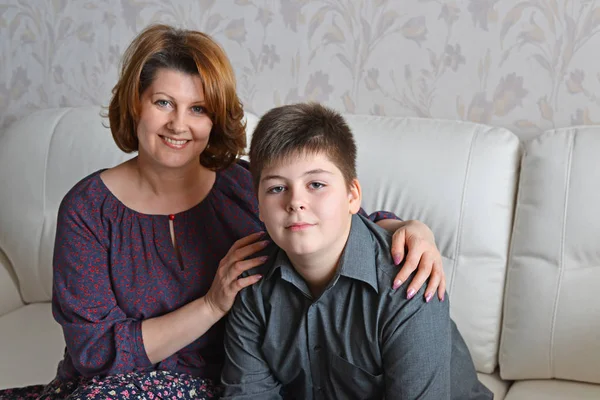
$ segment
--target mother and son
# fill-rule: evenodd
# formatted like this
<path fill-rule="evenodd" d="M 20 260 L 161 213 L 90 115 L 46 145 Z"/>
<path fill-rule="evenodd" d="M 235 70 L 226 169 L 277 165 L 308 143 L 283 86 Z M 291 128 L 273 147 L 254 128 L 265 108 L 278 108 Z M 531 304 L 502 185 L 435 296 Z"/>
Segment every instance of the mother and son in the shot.
<path fill-rule="evenodd" d="M 53 315 L 64 331 L 66 349 L 55 379 L 49 385 L 5 390 L 0 396 L 47 399 L 165 398 L 298 399 L 491 399 L 493 394 L 478 381 L 469 351 L 449 315 L 440 256 L 428 227 L 416 221 L 402 222 L 384 211 L 367 216 L 361 208 L 361 189 L 356 173 L 356 146 L 349 127 L 338 113 L 318 104 L 295 104 L 276 108 L 263 115 L 252 137 L 249 165 L 238 159 L 246 145 L 242 106 L 236 94 L 234 73 L 224 52 L 207 34 L 157 24 L 139 33 L 125 52 L 121 72 L 107 112 L 114 141 L 123 152 L 138 152 L 136 157 L 117 166 L 95 172 L 77 183 L 64 198 L 59 209 L 53 265 Z"/>

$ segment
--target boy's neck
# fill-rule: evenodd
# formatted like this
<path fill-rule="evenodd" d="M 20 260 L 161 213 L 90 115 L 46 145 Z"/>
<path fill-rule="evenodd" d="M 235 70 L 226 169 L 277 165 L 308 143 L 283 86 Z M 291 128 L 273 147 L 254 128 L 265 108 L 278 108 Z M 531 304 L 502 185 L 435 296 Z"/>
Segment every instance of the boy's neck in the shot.
<path fill-rule="evenodd" d="M 335 275 L 350 233 L 351 223 L 349 223 L 345 234 L 340 235 L 340 239 L 335 242 L 328 248 L 318 253 L 314 253 L 309 255 L 301 255 L 286 253 L 293 267 L 303 278 L 306 282 L 314 298 L 318 298 L 324 291 Z"/>

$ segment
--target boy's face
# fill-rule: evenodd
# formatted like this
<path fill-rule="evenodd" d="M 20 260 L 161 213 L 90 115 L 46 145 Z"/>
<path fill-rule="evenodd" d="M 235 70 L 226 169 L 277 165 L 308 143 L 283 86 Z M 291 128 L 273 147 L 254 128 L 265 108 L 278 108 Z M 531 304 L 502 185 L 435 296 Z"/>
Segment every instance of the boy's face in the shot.
<path fill-rule="evenodd" d="M 354 178 L 349 189 L 340 170 L 326 155 L 321 153 L 313 154 L 300 153 L 299 155 L 275 163 L 262 171 L 258 189 L 259 212 L 260 218 L 265 224 L 268 232 L 275 243 L 289 255 L 306 256 L 325 254 L 329 251 L 337 251 L 345 245 L 351 222 L 351 215 L 358 212 L 360 207 L 361 193 L 358 181 Z"/>

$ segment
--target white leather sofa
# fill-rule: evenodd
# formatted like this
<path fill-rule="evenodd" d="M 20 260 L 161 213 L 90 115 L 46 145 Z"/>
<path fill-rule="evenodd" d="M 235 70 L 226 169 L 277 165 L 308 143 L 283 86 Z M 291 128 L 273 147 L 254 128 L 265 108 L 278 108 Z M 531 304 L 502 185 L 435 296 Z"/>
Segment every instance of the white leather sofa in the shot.
<path fill-rule="evenodd" d="M 466 339 L 482 381 L 495 393 L 497 399 L 600 399 L 600 127 L 571 128 L 549 132 L 524 145 L 508 130 L 463 122 L 391 117 L 347 116 L 359 146 L 359 177 L 363 187 L 365 210 L 388 209 L 407 219 L 417 218 L 426 222 L 434 231 L 444 259 L 453 317 Z M 81 178 L 98 169 L 114 165 L 129 157 L 118 150 L 100 115 L 100 107 L 39 110 L 0 134 L 0 388 L 48 382 L 54 377 L 57 362 L 61 359 L 64 345 L 60 328 L 51 316 L 51 264 L 57 209 L 64 194 Z M 250 132 L 257 118 L 248 114 Z"/>

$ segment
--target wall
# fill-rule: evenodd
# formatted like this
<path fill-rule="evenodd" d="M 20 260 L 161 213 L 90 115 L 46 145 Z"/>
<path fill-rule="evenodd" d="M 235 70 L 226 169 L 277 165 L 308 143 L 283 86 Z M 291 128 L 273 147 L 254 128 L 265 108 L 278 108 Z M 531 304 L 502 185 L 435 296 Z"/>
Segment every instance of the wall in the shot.
<path fill-rule="evenodd" d="M 463 0 L 449 1 L 427 0 L 204 0 L 182 1 L 130 0 L 81 1 L 51 0 L 11 0 L 0 2 L 0 128 L 38 108 L 95 104 L 106 105 L 117 76 L 118 59 L 133 36 L 149 23 L 159 21 L 204 31 L 214 36 L 228 52 L 237 74 L 239 93 L 248 110 L 259 114 L 276 105 L 310 99 L 320 101 L 346 112 L 472 120 L 509 128 L 525 140 L 548 128 L 600 122 L 600 57 L 592 56 L 600 47 L 600 4 L 596 1 L 574 0 Z"/>

